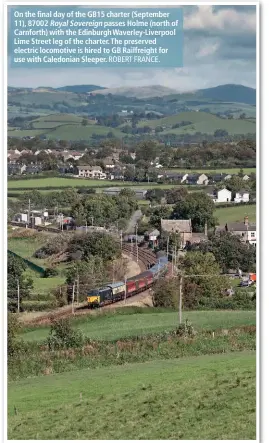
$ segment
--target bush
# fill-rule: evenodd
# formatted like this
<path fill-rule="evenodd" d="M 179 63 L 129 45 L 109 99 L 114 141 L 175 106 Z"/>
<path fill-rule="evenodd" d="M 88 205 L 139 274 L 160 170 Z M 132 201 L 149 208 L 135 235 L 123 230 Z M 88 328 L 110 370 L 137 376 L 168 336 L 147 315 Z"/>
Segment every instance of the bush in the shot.
<path fill-rule="evenodd" d="M 36 311 L 37 312 L 42 311 L 46 311 L 55 308 L 57 304 L 55 300 L 24 300 L 21 304 L 21 311 L 23 312 L 27 311 L 28 312 Z"/>
<path fill-rule="evenodd" d="M 175 308 L 177 307 L 178 293 L 178 283 L 175 279 L 167 280 L 169 281 L 161 279 L 154 285 L 153 300 L 153 307 Z"/>
<path fill-rule="evenodd" d="M 84 338 L 80 330 L 73 330 L 69 319 L 61 319 L 53 322 L 51 329 L 50 334 L 46 342 L 50 350 L 62 349 L 71 348 L 81 348 L 84 343 Z"/>
<path fill-rule="evenodd" d="M 58 274 L 58 272 L 56 268 L 46 268 L 43 276 L 45 278 L 54 277 L 52 276 L 57 276 Z"/>
<path fill-rule="evenodd" d="M 7 344 L 7 348 L 8 356 L 12 356 L 13 355 L 18 351 L 19 347 L 19 343 L 17 337 L 19 333 L 20 329 L 20 325 L 18 321 L 17 315 L 9 313 L 8 316 Z"/>

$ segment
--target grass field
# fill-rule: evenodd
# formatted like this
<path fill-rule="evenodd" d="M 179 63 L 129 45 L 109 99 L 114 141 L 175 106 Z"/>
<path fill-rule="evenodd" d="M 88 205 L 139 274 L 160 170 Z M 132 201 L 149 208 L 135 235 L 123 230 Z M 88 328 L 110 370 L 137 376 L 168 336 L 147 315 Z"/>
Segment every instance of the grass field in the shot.
<path fill-rule="evenodd" d="M 75 321 L 75 323 L 83 333 L 93 339 L 100 340 L 114 340 L 126 337 L 141 335 L 174 329 L 178 324 L 178 312 L 159 312 L 157 313 L 151 312 L 140 314 L 130 314 L 126 315 L 118 314 L 111 316 L 99 316 L 95 317 L 91 316 Z M 190 311 L 183 313 L 183 320 L 187 319 L 192 322 L 195 329 L 210 329 L 227 328 L 235 326 L 252 325 L 256 323 L 256 311 Z M 22 338 L 27 341 L 42 341 L 47 337 L 50 329 L 42 327 L 27 331 L 22 334 Z"/>
<path fill-rule="evenodd" d="M 215 115 L 209 113 L 188 111 L 189 112 L 182 112 L 178 114 L 166 117 L 160 119 L 143 121 L 138 124 L 139 127 L 148 126 L 155 129 L 158 126 L 166 126 L 168 128 L 162 132 L 163 134 L 172 133 L 176 134 L 193 133 L 198 132 L 212 134 L 218 129 L 226 130 L 230 134 L 239 134 L 256 133 L 256 125 L 254 122 L 238 119 L 223 119 Z M 183 121 L 193 122 L 188 125 L 173 129 L 169 127 Z"/>
<path fill-rule="evenodd" d="M 53 187 L 58 188 L 70 186 L 68 187 L 88 187 L 109 186 L 113 185 L 118 186 L 123 182 L 113 182 L 109 180 L 95 180 L 79 178 L 71 178 L 53 177 L 51 178 L 30 179 L 24 180 L 10 180 L 8 183 L 8 189 L 10 190 L 19 188 L 40 189 L 47 187 Z"/>
<path fill-rule="evenodd" d="M 179 172 L 194 173 L 194 172 L 207 174 L 212 175 L 223 173 L 230 174 L 237 174 L 240 172 L 241 168 L 227 168 L 223 167 L 225 168 L 213 169 L 199 169 L 187 170 L 183 168 L 179 168 L 165 169 L 166 172 L 174 173 L 175 172 Z M 256 173 L 256 168 L 243 168 L 244 173 L 247 174 Z"/>
<path fill-rule="evenodd" d="M 41 234 L 36 236 L 23 238 L 24 237 L 12 238 L 8 238 L 8 249 L 26 259 L 28 259 L 33 262 L 42 266 L 45 261 L 41 259 L 34 258 L 33 253 L 46 242 L 46 237 Z"/>
<path fill-rule="evenodd" d="M 153 188 L 168 189 L 180 186 L 181 185 L 167 184 L 145 183 L 124 182 L 122 181 L 101 180 L 97 180 L 78 178 L 73 178 L 54 177 L 50 178 L 44 178 L 21 180 L 8 180 L 8 190 L 11 191 L 20 192 L 19 188 L 34 189 L 42 190 L 42 188 L 48 187 L 52 187 L 56 189 L 60 189 L 62 187 L 71 187 L 75 188 L 82 187 L 96 187 L 94 188 L 103 187 L 134 187 L 137 189 L 151 189 Z M 201 185 L 201 190 L 205 189 Z M 191 185 L 188 189 L 192 189 Z M 21 193 L 25 191 L 22 189 Z"/>
<path fill-rule="evenodd" d="M 226 208 L 216 208 L 214 215 L 218 220 L 220 225 L 231 222 L 243 222 L 245 216 L 249 216 L 249 222 L 255 222 L 256 220 L 256 205 L 245 205 L 243 206 L 234 206 Z"/>
<path fill-rule="evenodd" d="M 170 360 L 131 364 L 98 369 L 94 371 L 82 370 L 44 377 L 38 377 L 10 383 L 8 387 L 8 439 L 41 440 L 125 440 L 155 440 L 167 439 L 176 440 L 248 440 L 255 439 L 256 420 L 255 383 L 255 352 L 241 352 Z M 15 416 L 14 407 L 17 412 Z"/>

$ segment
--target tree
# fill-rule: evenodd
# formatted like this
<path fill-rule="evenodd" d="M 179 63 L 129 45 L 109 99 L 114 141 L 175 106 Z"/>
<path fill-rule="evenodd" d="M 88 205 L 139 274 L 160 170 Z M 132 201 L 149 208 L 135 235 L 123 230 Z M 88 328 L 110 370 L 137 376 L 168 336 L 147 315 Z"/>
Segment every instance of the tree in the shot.
<path fill-rule="evenodd" d="M 84 118 L 83 118 L 81 122 L 82 126 L 87 126 L 88 124 L 88 119 Z"/>
<path fill-rule="evenodd" d="M 229 269 L 240 269 L 244 272 L 248 272 L 255 271 L 256 267 L 256 248 L 253 246 L 242 242 L 239 237 L 235 236 L 228 232 L 224 232 L 211 238 L 209 245 L 210 249 L 214 255 L 217 262 L 224 272 L 228 272 Z"/>
<path fill-rule="evenodd" d="M 232 192 L 232 196 L 234 197 L 235 193 L 241 189 L 248 190 L 250 189 L 250 185 L 244 180 L 239 176 L 234 175 L 234 176 L 231 177 L 231 179 L 225 181 L 226 188 Z"/>
<path fill-rule="evenodd" d="M 21 329 L 21 327 L 16 314 L 8 313 L 8 318 L 7 339 L 7 349 L 8 357 L 11 357 L 19 350 L 19 346 L 18 335 Z"/>
<path fill-rule="evenodd" d="M 181 201 L 184 201 L 188 194 L 188 193 L 187 189 L 182 186 L 181 186 L 177 188 L 172 188 L 167 191 L 166 192 L 166 200 L 168 204 L 173 204 L 177 203 Z"/>
<path fill-rule="evenodd" d="M 158 229 L 160 230 L 161 226 L 161 219 L 166 219 L 170 218 L 171 213 L 171 209 L 167 206 L 163 205 L 159 207 L 157 207 L 151 210 L 150 220 L 149 221 L 151 226 L 153 226 Z"/>
<path fill-rule="evenodd" d="M 146 141 L 139 144 L 136 151 L 136 161 L 143 160 L 147 162 L 154 161 L 156 157 L 157 153 L 157 146 L 155 142 L 153 141 Z"/>
<path fill-rule="evenodd" d="M 178 282 L 176 279 L 172 279 L 168 280 L 161 279 L 154 285 L 153 298 L 153 306 L 156 307 L 172 308 L 176 309 L 178 305 Z"/>
<path fill-rule="evenodd" d="M 69 252 L 73 253 L 79 250 L 82 252 L 82 259 L 87 260 L 93 257 L 98 257 L 102 259 L 104 263 L 108 261 L 112 260 L 120 256 L 120 245 L 112 236 L 105 233 L 95 232 L 91 233 L 88 233 L 78 236 L 73 237 L 70 242 L 69 247 Z"/>
<path fill-rule="evenodd" d="M 215 137 L 227 137 L 229 135 L 227 131 L 226 130 L 218 129 L 216 131 L 215 129 L 214 136 Z"/>
<path fill-rule="evenodd" d="M 7 281 L 8 291 L 9 309 L 14 311 L 17 307 L 18 295 L 18 286 L 19 288 L 19 292 L 20 300 L 19 298 L 20 306 L 22 300 L 28 296 L 29 296 L 30 292 L 33 287 L 33 282 L 32 278 L 25 276 L 26 266 L 22 259 L 19 258 L 8 252 L 8 267 L 7 271 L 8 277 Z"/>
<path fill-rule="evenodd" d="M 246 119 L 246 115 L 247 114 L 243 113 L 242 114 L 241 113 L 239 118 L 242 119 Z"/>
<path fill-rule="evenodd" d="M 190 276 L 184 278 L 184 281 L 199 286 L 199 294 L 206 298 L 210 297 L 213 298 L 218 298 L 223 296 L 224 292 L 229 286 L 229 279 L 220 275 L 220 268 L 213 254 L 208 252 L 205 253 L 198 251 L 196 252 L 188 252 L 181 261 L 180 265 L 184 276 Z M 184 292 L 184 298 L 188 299 L 188 293 Z"/>
<path fill-rule="evenodd" d="M 206 222 L 209 227 L 215 226 L 215 219 L 213 215 L 215 208 L 214 204 L 210 197 L 203 192 L 196 192 L 194 193 L 188 194 L 185 200 L 180 201 L 175 205 L 174 210 L 172 214 L 172 219 L 186 220 L 191 219 L 192 223 L 192 227 L 194 231 L 201 232 L 204 228 Z"/>
<path fill-rule="evenodd" d="M 151 201 L 149 202 L 152 202 L 161 203 L 163 198 L 165 197 L 165 191 L 159 188 L 155 188 L 157 189 L 152 189 L 147 191 L 146 195 L 146 199 Z"/>

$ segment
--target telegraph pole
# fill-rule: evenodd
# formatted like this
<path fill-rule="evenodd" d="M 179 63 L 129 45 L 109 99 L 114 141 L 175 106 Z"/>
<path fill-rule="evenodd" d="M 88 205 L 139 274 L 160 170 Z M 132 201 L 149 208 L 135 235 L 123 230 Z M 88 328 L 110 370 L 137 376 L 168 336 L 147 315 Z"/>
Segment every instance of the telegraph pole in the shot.
<path fill-rule="evenodd" d="M 75 282 L 73 283 L 72 294 L 72 313 L 74 316 L 74 304 L 75 290 Z"/>
<path fill-rule="evenodd" d="M 28 227 L 30 224 L 30 220 L 31 206 L 31 202 L 29 198 L 28 212 Z"/>
<path fill-rule="evenodd" d="M 127 291 L 127 286 L 126 288 L 127 279 L 125 275 L 124 279 L 125 285 L 125 289 L 124 302 L 126 305 Z"/>
<path fill-rule="evenodd" d="M 138 263 L 138 248 L 137 233 L 137 223 L 135 227 L 136 231 L 136 260 Z"/>
<path fill-rule="evenodd" d="M 78 267 L 77 270 L 77 304 L 79 304 L 79 280 Z"/>
<path fill-rule="evenodd" d="M 182 294 L 183 278 L 181 274 L 179 277 L 179 324 L 183 323 L 182 322 Z"/>

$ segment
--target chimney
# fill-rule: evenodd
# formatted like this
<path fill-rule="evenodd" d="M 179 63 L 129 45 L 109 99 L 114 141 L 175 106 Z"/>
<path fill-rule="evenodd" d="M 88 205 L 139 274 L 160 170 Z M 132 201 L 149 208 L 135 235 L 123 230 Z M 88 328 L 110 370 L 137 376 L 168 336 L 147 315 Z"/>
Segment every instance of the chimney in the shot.
<path fill-rule="evenodd" d="M 245 216 L 244 219 L 244 223 L 248 228 L 248 216 Z"/>
<path fill-rule="evenodd" d="M 208 235 L 207 226 L 207 222 L 205 222 L 204 231 L 205 236 L 207 237 Z"/>

